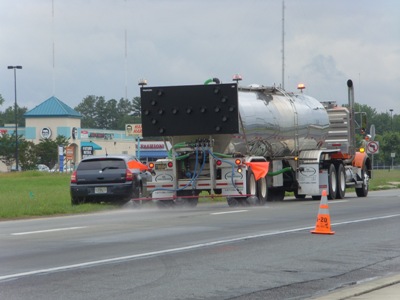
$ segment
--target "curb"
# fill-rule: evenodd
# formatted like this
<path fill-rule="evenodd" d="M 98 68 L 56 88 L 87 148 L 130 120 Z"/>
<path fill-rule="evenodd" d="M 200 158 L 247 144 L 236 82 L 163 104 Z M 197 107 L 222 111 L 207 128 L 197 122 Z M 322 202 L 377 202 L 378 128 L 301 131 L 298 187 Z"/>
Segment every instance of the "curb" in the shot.
<path fill-rule="evenodd" d="M 382 289 L 395 285 L 400 283 L 400 274 L 396 275 L 388 276 L 378 279 L 373 278 L 366 281 L 362 281 L 357 283 L 353 286 L 345 287 L 327 294 L 323 296 L 310 298 L 312 299 L 323 300 L 342 300 L 366 294 Z M 397 295 L 400 295 L 400 286 L 399 284 L 398 291 Z M 376 299 L 381 299 L 380 297 L 376 297 Z"/>

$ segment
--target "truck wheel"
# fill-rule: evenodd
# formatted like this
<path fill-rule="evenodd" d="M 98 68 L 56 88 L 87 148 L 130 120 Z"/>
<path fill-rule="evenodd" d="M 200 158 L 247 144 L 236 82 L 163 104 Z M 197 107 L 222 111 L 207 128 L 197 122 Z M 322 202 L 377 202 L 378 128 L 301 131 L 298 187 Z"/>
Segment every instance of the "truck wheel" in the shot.
<path fill-rule="evenodd" d="M 285 190 L 277 188 L 275 189 L 270 189 L 268 195 L 268 201 L 283 201 L 284 199 L 285 194 Z"/>
<path fill-rule="evenodd" d="M 337 175 L 335 166 L 332 164 L 330 164 L 328 174 L 329 191 L 328 198 L 331 199 L 336 199 L 337 185 Z"/>
<path fill-rule="evenodd" d="M 157 207 L 160 208 L 164 209 L 165 208 L 170 208 L 175 206 L 175 204 L 173 200 L 156 200 L 155 202 Z"/>
<path fill-rule="evenodd" d="M 236 198 L 232 197 L 227 197 L 227 202 L 230 208 L 231 207 L 237 207 L 239 204 L 238 200 Z"/>
<path fill-rule="evenodd" d="M 296 190 L 295 189 L 294 194 L 295 198 L 298 199 L 305 199 L 306 195 L 304 194 L 298 194 L 298 191 Z"/>
<path fill-rule="evenodd" d="M 242 202 L 242 206 L 255 206 L 259 205 L 260 202 L 258 197 L 256 196 L 250 196 L 243 200 L 246 200 Z"/>
<path fill-rule="evenodd" d="M 365 197 L 368 195 L 369 185 L 368 180 L 369 182 L 366 166 L 364 165 L 361 172 L 361 178 L 363 181 L 362 186 L 359 188 L 355 188 L 356 193 L 358 197 Z"/>
<path fill-rule="evenodd" d="M 246 193 L 247 194 L 249 195 L 248 198 L 243 201 L 243 204 L 251 205 L 255 205 L 259 204 L 260 201 L 257 196 L 258 189 L 258 185 L 254 174 L 250 169 L 247 176 Z"/>
<path fill-rule="evenodd" d="M 256 196 L 257 194 L 257 184 L 254 173 L 250 170 L 249 170 L 247 178 L 247 186 L 246 193 L 249 194 L 251 195 L 249 196 Z"/>
<path fill-rule="evenodd" d="M 188 199 L 188 201 L 187 205 L 190 207 L 196 207 L 198 203 L 198 198 L 194 198 L 196 199 Z"/>
<path fill-rule="evenodd" d="M 267 198 L 268 194 L 268 190 L 266 177 L 262 177 L 264 178 L 260 178 L 257 183 L 257 193 L 259 201 L 258 205 L 259 204 L 261 206 L 265 205 Z"/>
<path fill-rule="evenodd" d="M 339 164 L 337 168 L 337 189 L 336 198 L 338 199 L 342 199 L 345 197 L 346 187 L 346 180 L 345 169 L 343 165 L 344 164 Z"/>

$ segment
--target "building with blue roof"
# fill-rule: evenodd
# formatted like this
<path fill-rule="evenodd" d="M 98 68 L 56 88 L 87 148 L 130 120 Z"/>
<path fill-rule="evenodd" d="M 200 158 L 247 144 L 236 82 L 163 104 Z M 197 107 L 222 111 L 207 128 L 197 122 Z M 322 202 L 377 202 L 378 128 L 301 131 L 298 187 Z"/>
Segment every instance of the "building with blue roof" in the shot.
<path fill-rule="evenodd" d="M 81 119 L 82 118 L 81 114 L 70 107 L 56 97 L 52 96 L 31 110 L 24 114 L 25 118 L 31 118 L 56 117 L 77 118 Z"/>
<path fill-rule="evenodd" d="M 82 115 L 70 107 L 56 97 L 52 96 L 34 108 L 28 111 L 24 115 L 26 121 L 25 134 L 25 138 L 32 141 L 36 144 L 43 138 L 50 138 L 62 135 L 68 138 L 72 137 L 72 128 L 76 128 L 76 132 L 80 127 Z"/>
<path fill-rule="evenodd" d="M 65 136 L 69 141 L 69 145 L 64 151 L 64 158 L 63 163 L 65 168 L 70 169 L 77 165 L 83 157 L 91 155 L 104 154 L 135 154 L 143 160 L 154 160 L 154 159 L 167 156 L 167 152 L 170 148 L 170 144 L 166 145 L 162 142 L 139 142 L 139 148 L 137 144 L 138 138 L 123 130 L 115 130 L 85 129 L 81 128 L 81 121 L 82 117 L 80 113 L 73 109 L 56 97 L 52 96 L 24 114 L 25 120 L 25 128 L 18 128 L 18 134 L 22 135 L 27 140 L 31 141 L 36 144 L 40 143 L 40 139 L 54 139 L 60 135 Z M 15 123 L 14 126 L 6 126 L 0 129 L 0 134 L 3 133 L 13 134 L 15 130 Z M 0 164 L 0 171 L 5 170 L 5 166 Z"/>

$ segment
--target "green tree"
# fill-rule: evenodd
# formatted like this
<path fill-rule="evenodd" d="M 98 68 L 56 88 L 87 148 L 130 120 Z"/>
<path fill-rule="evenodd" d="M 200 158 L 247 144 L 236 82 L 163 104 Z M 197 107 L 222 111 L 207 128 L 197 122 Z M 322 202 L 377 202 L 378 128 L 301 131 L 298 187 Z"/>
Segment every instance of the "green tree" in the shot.
<path fill-rule="evenodd" d="M 22 170 L 32 170 L 36 169 L 36 165 L 38 164 L 38 159 L 36 146 L 33 142 L 24 140 L 21 140 L 19 144 L 19 161 Z"/>
<path fill-rule="evenodd" d="M 398 132 L 392 131 L 388 131 L 380 136 L 379 135 L 380 145 L 380 154 L 379 159 L 386 165 L 391 165 L 392 158 L 391 157 L 391 153 L 395 153 L 397 158 L 400 153 L 400 133 Z"/>
<path fill-rule="evenodd" d="M 107 111 L 107 107 L 106 102 L 104 97 L 98 97 L 98 98 L 95 104 L 95 108 L 97 116 L 96 117 L 96 128 L 103 129 L 108 129 L 107 127 L 108 123 L 107 116 L 108 112 Z"/>
<path fill-rule="evenodd" d="M 118 130 L 118 120 L 120 116 L 118 113 L 117 102 L 115 99 L 111 99 L 106 102 L 106 119 L 107 123 L 105 128 L 113 130 Z"/>
<path fill-rule="evenodd" d="M 93 128 L 113 130 L 124 130 L 127 123 L 136 123 L 140 122 L 141 107 L 140 98 L 135 96 L 132 101 L 122 98 L 117 102 L 114 98 L 106 101 L 104 97 L 92 96 L 88 96 L 74 109 L 82 114 L 81 128 Z"/>
<path fill-rule="evenodd" d="M 133 109 L 132 102 L 127 99 L 121 98 L 118 103 L 117 108 L 118 113 L 120 116 L 124 115 L 128 115 L 132 113 Z"/>
<path fill-rule="evenodd" d="M 386 132 L 391 130 L 391 122 L 390 115 L 387 113 L 381 113 L 377 115 L 376 115 L 371 124 L 373 124 L 375 125 L 376 133 L 378 134 L 382 134 Z"/>
<path fill-rule="evenodd" d="M 38 163 L 47 165 L 50 169 L 54 167 L 58 161 L 58 146 L 62 146 L 64 147 L 68 145 L 68 139 L 64 136 L 61 135 L 57 136 L 55 140 L 47 139 L 40 139 L 40 143 L 36 145 L 36 149 L 38 157 Z"/>
<path fill-rule="evenodd" d="M 13 106 L 9 106 L 3 113 L 1 113 L 0 121 L 1 120 L 0 126 L 2 126 L 5 124 L 14 124 L 15 122 L 15 110 Z M 21 127 L 25 127 L 25 121 L 24 114 L 29 110 L 25 107 L 21 107 L 23 108 L 17 106 L 17 110 L 18 126 Z"/>
<path fill-rule="evenodd" d="M 84 128 L 97 128 L 96 123 L 97 113 L 95 109 L 95 105 L 97 100 L 96 96 L 91 95 L 84 98 L 82 102 L 76 107 L 74 109 L 80 113 L 81 113 L 82 117 L 81 122 L 81 127 Z"/>
<path fill-rule="evenodd" d="M 16 148 L 15 147 L 15 134 L 11 135 L 7 134 L 4 134 L 0 135 L 0 161 L 2 161 L 7 167 L 10 171 L 12 165 L 15 161 L 15 152 Z"/>
<path fill-rule="evenodd" d="M 134 123 L 134 118 L 132 115 L 133 109 L 132 102 L 127 99 L 121 98 L 117 106 L 117 112 L 118 116 L 117 123 L 117 129 L 120 130 L 125 130 L 125 124 L 129 124 Z"/>
<path fill-rule="evenodd" d="M 135 116 L 139 116 L 140 118 L 141 114 L 141 98 L 139 97 L 134 97 L 132 101 L 133 111 L 133 115 Z"/>

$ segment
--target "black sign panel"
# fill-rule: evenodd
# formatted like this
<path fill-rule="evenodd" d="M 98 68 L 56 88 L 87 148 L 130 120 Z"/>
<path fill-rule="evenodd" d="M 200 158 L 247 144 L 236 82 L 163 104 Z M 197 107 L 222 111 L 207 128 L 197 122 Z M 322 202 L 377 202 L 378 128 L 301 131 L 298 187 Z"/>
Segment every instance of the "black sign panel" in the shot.
<path fill-rule="evenodd" d="M 228 134 L 239 133 L 238 101 L 237 84 L 235 83 L 228 84 L 177 86 L 155 87 L 141 87 L 142 128 L 143 137 L 160 136 L 193 135 L 208 134 Z"/>
<path fill-rule="evenodd" d="M 93 155 L 93 146 L 81 146 L 81 150 L 82 158 L 83 158 Z"/>

